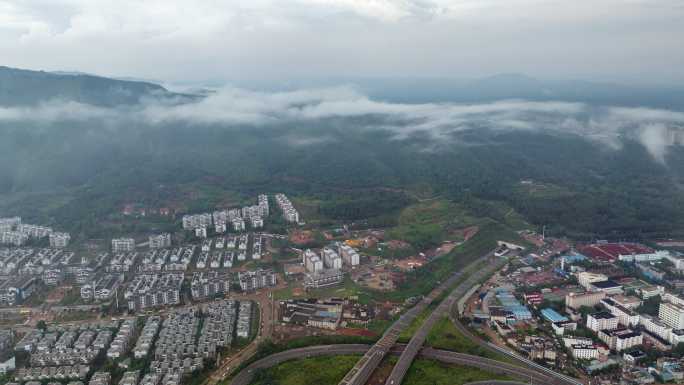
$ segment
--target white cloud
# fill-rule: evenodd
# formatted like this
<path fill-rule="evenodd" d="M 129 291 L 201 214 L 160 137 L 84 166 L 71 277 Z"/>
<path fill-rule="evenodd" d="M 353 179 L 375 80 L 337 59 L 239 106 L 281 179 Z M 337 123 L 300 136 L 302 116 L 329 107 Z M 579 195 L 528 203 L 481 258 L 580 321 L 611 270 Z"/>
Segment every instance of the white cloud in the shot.
<path fill-rule="evenodd" d="M 286 79 L 294 77 L 364 76 L 441 76 L 474 77 L 503 72 L 521 72 L 550 77 L 610 77 L 684 82 L 684 55 L 678 38 L 684 34 L 684 8 L 679 0 L 654 0 L 646 1 L 612 0 L 576 1 L 552 0 L 221 0 L 200 2 L 188 0 L 0 0 L 0 47 L 5 65 L 47 70 L 78 70 L 109 75 L 163 79 L 174 81 L 218 79 Z"/>
<path fill-rule="evenodd" d="M 612 148 L 619 148 L 621 136 L 625 135 L 641 142 L 657 161 L 664 162 L 669 145 L 668 130 L 684 128 L 684 113 L 672 111 L 644 108 L 595 108 L 582 103 L 554 102 L 536 102 L 513 100 L 476 104 L 433 103 L 415 104 L 390 103 L 373 100 L 349 87 L 337 87 L 272 93 L 248 91 L 234 88 L 223 89 L 197 102 L 177 105 L 150 103 L 135 107 L 110 109 L 89 106 L 72 102 L 66 103 L 55 101 L 32 108 L 0 108 L 0 122 L 32 121 L 37 122 L 84 121 L 102 122 L 108 125 L 135 123 L 162 126 L 171 123 L 194 125 L 214 124 L 227 126 L 244 125 L 274 126 L 292 123 L 317 123 L 322 120 L 334 118 L 369 118 L 354 121 L 354 125 L 371 129 L 378 128 L 394 131 L 399 139 L 419 132 L 433 138 L 443 139 L 456 132 L 473 129 L 540 131 L 576 134 L 605 144 Z M 323 138 L 288 140 L 293 145 L 306 145 L 329 139 L 322 132 Z"/>

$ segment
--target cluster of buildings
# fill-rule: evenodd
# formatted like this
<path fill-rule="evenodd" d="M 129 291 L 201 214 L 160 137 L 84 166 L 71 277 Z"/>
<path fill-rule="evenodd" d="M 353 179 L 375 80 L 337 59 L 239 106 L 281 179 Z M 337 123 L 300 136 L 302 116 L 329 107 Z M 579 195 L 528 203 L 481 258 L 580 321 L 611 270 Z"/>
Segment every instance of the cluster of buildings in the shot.
<path fill-rule="evenodd" d="M 299 212 L 295 209 L 292 203 L 286 195 L 281 193 L 275 194 L 275 199 L 278 206 L 282 212 L 283 218 L 287 221 L 293 223 L 298 223 L 300 220 Z"/>
<path fill-rule="evenodd" d="M 49 241 L 50 247 L 61 248 L 67 247 L 71 238 L 68 233 L 60 232 L 55 232 L 51 227 L 22 223 L 21 217 L 10 217 L 6 218 L 0 218 L 0 244 L 10 245 L 19 247 L 23 245 L 30 239 L 42 239 L 48 237 Z"/>
<path fill-rule="evenodd" d="M 544 258 L 529 256 L 512 259 L 510 264 L 481 287 L 475 287 L 470 294 L 479 294 L 459 306 L 460 311 L 467 311 L 474 321 L 484 321 L 503 341 L 531 359 L 544 362 L 557 369 L 573 363 L 589 374 L 602 370 L 615 370 L 608 375 L 610 383 L 632 384 L 653 382 L 658 379 L 684 379 L 679 360 L 673 352 L 684 339 L 684 299 L 676 294 L 682 288 L 647 272 L 671 269 L 678 270 L 677 263 L 684 265 L 678 253 L 653 250 L 640 244 L 600 242 L 579 247 L 577 251 L 553 253 Z M 664 356 L 653 367 L 656 356 Z"/>
<path fill-rule="evenodd" d="M 141 370 L 125 371 L 118 381 L 118 385 L 180 385 L 187 376 L 204 368 L 207 362 L 215 361 L 220 353 L 232 344 L 236 336 L 246 338 L 250 336 L 254 304 L 250 301 L 221 300 L 187 308 L 177 309 L 162 316 L 152 315 L 145 318 L 133 318 L 120 321 L 111 321 L 77 325 L 53 326 L 43 330 L 33 329 L 14 345 L 11 332 L 8 339 L 0 338 L 1 348 L 13 349 L 21 360 L 20 369 L 13 371 L 14 380 L 20 383 L 35 381 L 39 384 L 49 381 L 57 381 L 55 385 L 73 381 L 72 385 L 113 385 L 112 373 L 101 369 L 103 355 L 118 362 L 121 367 L 128 368 L 132 360 L 146 360 L 150 366 Z"/>
<path fill-rule="evenodd" d="M 112 330 L 118 328 L 118 322 L 104 322 L 54 328 L 50 328 L 45 331 L 35 329 L 28 332 L 18 341 L 14 347 L 17 357 L 22 357 L 22 369 L 17 370 L 14 374 L 15 381 L 72 380 L 84 380 L 97 357 L 108 348 L 112 339 Z"/>
<path fill-rule="evenodd" d="M 107 301 L 111 300 L 123 282 L 123 275 L 118 273 L 108 273 L 103 275 L 96 281 L 92 283 L 84 283 L 80 288 L 80 292 L 81 298 L 85 301 Z"/>
<path fill-rule="evenodd" d="M 112 273 L 116 273 L 129 272 L 131 268 L 136 262 L 138 258 L 139 254 L 136 252 L 116 252 L 111 258 L 107 267 L 106 265 L 106 271 Z M 107 253 L 104 257 L 108 257 Z"/>
<path fill-rule="evenodd" d="M 306 271 L 303 285 L 307 288 L 319 288 L 337 284 L 342 282 L 344 278 L 344 274 L 342 270 L 343 266 L 353 267 L 359 265 L 360 257 L 357 251 L 348 245 L 341 243 L 336 243 L 321 249 L 320 256 L 314 251 L 310 249 L 306 249 L 302 254 L 302 263 Z"/>
<path fill-rule="evenodd" d="M 163 233 L 149 236 L 148 240 L 150 249 L 155 249 L 166 248 L 171 247 L 172 243 L 171 233 Z"/>
<path fill-rule="evenodd" d="M 237 321 L 243 304 L 251 304 L 251 302 L 238 302 L 232 301 L 215 301 L 208 304 L 201 309 L 192 308 L 177 310 L 169 314 L 164 320 L 155 343 L 150 365 L 150 373 L 160 377 L 173 376 L 181 377 L 204 367 L 204 360 L 213 360 L 221 350 L 231 345 Z"/>
<path fill-rule="evenodd" d="M 143 255 L 141 263 L 138 267 L 138 271 L 142 273 L 175 272 L 185 272 L 189 267 L 198 247 L 193 245 L 170 249 L 151 249 Z M 202 254 L 200 254 L 200 259 L 202 258 Z"/>
<path fill-rule="evenodd" d="M 292 300 L 282 301 L 279 304 L 281 321 L 287 323 L 331 330 L 334 330 L 341 326 L 345 327 L 349 324 L 366 325 L 373 319 L 374 315 L 373 309 L 365 305 L 360 304 L 356 301 L 349 299 L 330 298 L 325 300 L 313 299 Z"/>
<path fill-rule="evenodd" d="M 124 293 L 124 298 L 127 302 L 129 310 L 133 311 L 137 311 L 160 306 L 176 305 L 180 303 L 181 297 L 180 292 L 184 277 L 184 273 L 159 273 L 155 274 L 140 274 L 135 276 L 133 280 L 129 283 Z"/>
<path fill-rule="evenodd" d="M 183 216 L 182 221 L 183 229 L 193 231 L 197 237 L 206 238 L 208 235 L 207 229 L 213 226 L 216 234 L 223 234 L 231 227 L 233 231 L 240 232 L 245 231 L 248 223 L 250 228 L 255 229 L 263 228 L 264 224 L 264 220 L 269 214 L 269 205 L 268 196 L 262 193 L 258 197 L 258 204 L 239 208 L 213 211 L 213 213 L 203 213 Z"/>
<path fill-rule="evenodd" d="M 247 292 L 258 290 L 263 288 L 276 286 L 277 282 L 276 273 L 271 269 L 259 269 L 251 271 L 242 271 L 238 273 L 238 280 L 242 291 Z"/>
<path fill-rule="evenodd" d="M 196 263 L 196 268 L 201 269 L 211 268 L 214 269 L 232 267 L 234 260 L 240 261 L 244 261 L 248 259 L 261 260 L 263 253 L 264 237 L 259 235 L 246 233 L 238 236 L 219 237 L 214 239 L 206 239 L 202 242 L 201 251 Z M 211 250 L 215 250 L 214 254 L 209 254 Z"/>
<path fill-rule="evenodd" d="M 61 249 L 45 248 L 0 248 L 0 304 L 11 305 L 19 304 L 30 296 L 41 283 L 50 286 L 54 286 L 66 280 L 75 280 L 81 273 L 88 261 L 81 258 L 77 258 L 73 252 Z"/>
<path fill-rule="evenodd" d="M 143 255 L 141 263 L 138 267 L 138 272 L 159 272 L 163 271 L 172 272 L 179 272 L 187 270 L 196 251 L 197 247 L 193 245 L 170 249 L 159 249 L 153 248 Z"/>
<path fill-rule="evenodd" d="M 115 359 L 126 356 L 133 345 L 137 336 L 137 319 L 128 319 L 121 322 L 121 323 L 115 336 L 114 337 L 106 354 L 108 358 Z"/>
<path fill-rule="evenodd" d="M 190 283 L 191 295 L 193 299 L 198 300 L 215 297 L 215 296 L 220 295 L 229 294 L 231 282 L 228 274 L 220 274 L 214 271 L 210 271 L 208 272 L 194 272 Z"/>
<path fill-rule="evenodd" d="M 132 238 L 114 238 L 111 242 L 112 253 L 125 253 L 134 252 L 136 245 L 135 240 Z"/>

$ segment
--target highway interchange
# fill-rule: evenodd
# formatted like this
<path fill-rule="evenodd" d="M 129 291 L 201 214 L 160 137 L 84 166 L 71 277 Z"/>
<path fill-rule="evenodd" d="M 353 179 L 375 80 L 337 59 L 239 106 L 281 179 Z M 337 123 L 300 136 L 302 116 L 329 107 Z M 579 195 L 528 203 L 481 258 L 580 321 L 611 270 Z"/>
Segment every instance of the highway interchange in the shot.
<path fill-rule="evenodd" d="M 509 375 L 520 379 L 526 383 L 541 385 L 557 384 L 552 377 L 534 370 L 481 357 L 443 350 L 428 348 L 424 348 L 419 352 L 418 357 L 435 360 L 445 363 L 476 367 L 490 372 Z M 253 379 L 255 373 L 259 370 L 275 366 L 286 361 L 297 359 L 322 356 L 362 354 L 370 350 L 371 346 L 360 344 L 339 344 L 308 347 L 288 350 L 274 354 L 252 363 L 245 368 L 233 378 L 231 385 L 249 385 Z M 387 352 L 393 355 L 400 355 L 406 350 L 406 345 L 397 345 Z M 512 384 L 508 381 L 499 382 L 482 382 L 486 384 L 491 383 Z"/>
<path fill-rule="evenodd" d="M 432 302 L 436 300 L 447 290 L 456 284 L 462 276 L 462 272 L 456 272 L 392 324 L 379 340 L 373 346 L 352 344 L 315 346 L 290 350 L 274 354 L 252 363 L 245 368 L 233 378 L 230 385 L 249 385 L 256 370 L 271 367 L 285 361 L 316 356 L 331 355 L 364 354 L 361 358 L 340 383 L 340 385 L 365 385 L 373 373 L 388 354 L 400 355 L 385 385 L 400 385 L 416 356 L 437 360 L 441 362 L 475 367 L 495 373 L 507 374 L 523 380 L 528 383 L 544 385 L 583 385 L 579 380 L 555 372 L 507 350 L 482 340 L 468 331 L 452 314 L 453 304 L 466 294 L 469 289 L 494 272 L 501 261 L 492 258 L 493 253 L 489 253 L 470 264 L 467 268 L 474 268 L 475 272 L 453 289 L 449 294 L 428 317 L 414 334 L 407 345 L 398 345 L 397 341 L 400 335 Z M 509 357 L 519 365 L 514 365 L 478 356 L 423 347 L 426 338 L 435 323 L 445 315 L 449 317 L 456 327 L 468 338 L 483 347 Z M 511 382 L 494 381 L 483 384 L 511 384 Z M 217 378 L 225 378 L 227 370 L 221 373 Z"/>

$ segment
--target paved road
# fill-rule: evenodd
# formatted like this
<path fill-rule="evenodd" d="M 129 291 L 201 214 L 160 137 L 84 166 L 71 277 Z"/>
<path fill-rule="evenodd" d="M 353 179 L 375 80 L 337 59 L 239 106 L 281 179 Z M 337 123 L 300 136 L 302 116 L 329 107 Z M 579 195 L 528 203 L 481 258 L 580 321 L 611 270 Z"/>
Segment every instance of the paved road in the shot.
<path fill-rule="evenodd" d="M 446 281 L 442 283 L 427 296 L 401 316 L 398 320 L 390 326 L 376 344 L 370 349 L 363 356 L 344 378 L 339 385 L 364 385 L 389 351 L 396 343 L 400 335 L 405 329 L 409 327 L 413 320 L 427 308 L 429 304 L 441 295 L 445 290 L 454 285 L 461 275 L 461 272 L 456 272 L 449 277 Z"/>
<path fill-rule="evenodd" d="M 289 360 L 319 356 L 331 355 L 362 354 L 369 350 L 369 345 L 362 345 L 350 344 L 348 345 L 332 345 L 316 346 L 289 350 L 282 352 L 273 354 L 260 360 L 254 362 L 245 368 L 233 378 L 230 385 L 249 385 L 252 380 L 256 370 L 261 369 L 268 368 Z"/>
<path fill-rule="evenodd" d="M 273 321 L 275 318 L 275 305 L 269 290 L 264 290 L 263 292 L 240 296 L 235 296 L 234 299 L 241 300 L 252 300 L 258 302 L 260 313 L 260 327 L 256 338 L 248 345 L 238 352 L 222 360 L 219 366 L 208 379 L 206 385 L 214 385 L 230 375 L 234 369 L 238 367 L 245 361 L 251 357 L 256 353 L 259 343 L 264 340 L 271 338 L 273 331 Z"/>
<path fill-rule="evenodd" d="M 483 267 L 468 276 L 468 278 L 456 286 L 445 300 L 441 302 L 414 334 L 393 369 L 385 384 L 388 385 L 399 385 L 402 381 L 413 361 L 418 354 L 434 324 L 448 314 L 456 301 L 466 294 L 470 288 L 481 280 L 494 272 L 500 264 L 502 260 L 489 260 L 488 264 L 486 261 L 492 256 L 492 252 L 476 260 L 475 265 L 483 264 Z"/>
<path fill-rule="evenodd" d="M 437 349 L 425 348 L 419 353 L 419 357 L 436 360 L 441 362 L 475 367 L 495 373 L 508 375 L 518 378 L 535 385 L 546 385 L 553 384 L 552 378 L 533 370 L 481 357 Z M 255 362 L 246 367 L 232 380 L 231 385 L 250 385 L 256 370 L 272 367 L 286 361 L 317 356 L 361 354 L 368 351 L 373 346 L 354 344 L 340 344 L 309 347 L 289 350 L 271 355 Z M 405 350 L 406 345 L 397 345 L 387 353 L 399 355 Z M 498 381 L 494 382 L 483 382 L 483 384 L 499 384 L 504 385 L 519 384 L 514 382 L 507 382 Z"/>
<path fill-rule="evenodd" d="M 488 381 L 479 381 L 463 384 L 466 385 L 526 385 L 527 383 L 515 381 L 508 381 L 494 380 L 490 380 Z"/>

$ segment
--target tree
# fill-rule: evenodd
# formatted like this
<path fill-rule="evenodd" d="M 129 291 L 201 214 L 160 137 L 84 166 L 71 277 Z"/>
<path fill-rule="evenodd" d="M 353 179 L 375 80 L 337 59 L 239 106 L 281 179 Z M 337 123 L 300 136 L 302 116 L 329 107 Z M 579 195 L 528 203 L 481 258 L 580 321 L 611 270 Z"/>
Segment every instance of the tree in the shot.
<path fill-rule="evenodd" d="M 37 326 L 36 326 L 38 330 L 45 331 L 47 329 L 47 325 L 45 321 L 44 320 L 40 320 L 39 322 L 38 320 Z"/>

